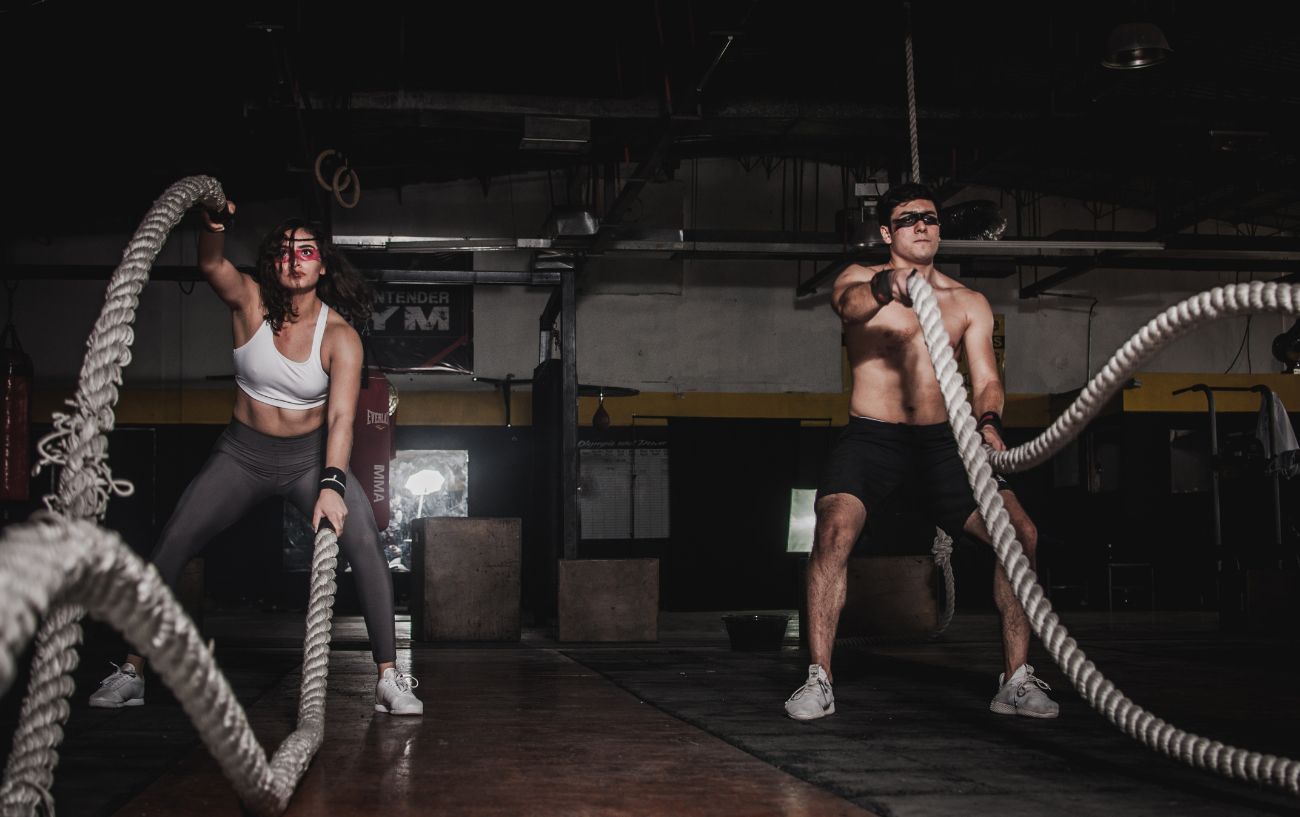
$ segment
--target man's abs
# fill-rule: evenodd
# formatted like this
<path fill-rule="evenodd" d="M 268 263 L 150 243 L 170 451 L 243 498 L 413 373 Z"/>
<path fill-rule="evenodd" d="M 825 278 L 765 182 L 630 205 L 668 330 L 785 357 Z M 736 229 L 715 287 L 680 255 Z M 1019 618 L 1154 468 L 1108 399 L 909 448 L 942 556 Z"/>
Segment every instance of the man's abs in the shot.
<path fill-rule="evenodd" d="M 906 316 L 881 316 L 867 326 L 847 327 L 846 337 L 853 384 L 850 405 L 850 414 L 878 419 L 887 422 L 925 425 L 945 422 L 946 413 L 939 385 L 918 325 L 909 310 Z"/>
<path fill-rule="evenodd" d="M 855 416 L 871 418 L 885 422 L 915 425 L 927 425 L 945 422 L 947 415 L 938 383 L 932 371 L 920 372 L 913 370 L 901 372 L 883 365 L 878 360 L 858 364 L 853 371 L 853 388 L 850 401 L 850 413 Z"/>

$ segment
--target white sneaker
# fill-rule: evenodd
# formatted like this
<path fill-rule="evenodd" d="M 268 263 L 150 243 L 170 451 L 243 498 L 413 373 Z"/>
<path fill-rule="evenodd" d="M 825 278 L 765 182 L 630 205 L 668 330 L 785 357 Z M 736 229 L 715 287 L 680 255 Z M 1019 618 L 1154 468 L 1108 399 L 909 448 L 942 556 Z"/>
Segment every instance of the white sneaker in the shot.
<path fill-rule="evenodd" d="M 144 705 L 145 680 L 137 674 L 134 666 L 128 662 L 121 665 L 113 664 L 116 671 L 101 681 L 98 689 L 90 696 L 89 705 L 96 708 L 118 708 Z"/>
<path fill-rule="evenodd" d="M 385 670 L 376 687 L 376 698 L 375 711 L 397 715 L 423 715 L 423 704 L 411 691 L 418 686 L 418 679 L 392 668 Z"/>
<path fill-rule="evenodd" d="M 797 689 L 785 703 L 785 710 L 791 718 L 802 721 L 814 720 L 835 713 L 835 707 L 832 686 L 821 666 L 814 664 L 809 667 L 808 678 L 804 685 Z"/>
<path fill-rule="evenodd" d="M 1059 705 L 1045 693 L 1051 688 L 1047 683 L 1033 675 L 1034 667 L 1023 663 L 1004 684 L 1004 673 L 999 675 L 1000 688 L 990 704 L 990 710 L 996 714 L 1013 715 L 1045 719 L 1056 718 L 1059 714 Z"/>

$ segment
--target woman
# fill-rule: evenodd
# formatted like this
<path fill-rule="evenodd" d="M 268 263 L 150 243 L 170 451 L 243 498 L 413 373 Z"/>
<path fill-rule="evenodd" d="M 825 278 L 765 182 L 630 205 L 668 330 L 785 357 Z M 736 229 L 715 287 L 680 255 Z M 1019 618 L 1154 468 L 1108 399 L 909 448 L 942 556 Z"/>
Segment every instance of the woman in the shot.
<path fill-rule="evenodd" d="M 269 495 L 281 495 L 310 517 L 314 531 L 325 518 L 338 534 L 340 549 L 352 568 L 377 667 L 376 712 L 422 715 L 422 703 L 411 692 L 417 681 L 396 668 L 392 585 L 388 566 L 382 556 L 372 509 L 360 490 L 347 490 L 356 479 L 347 472 L 363 357 L 359 335 L 348 322 L 369 319 L 372 303 L 370 287 L 333 247 L 321 227 L 294 218 L 271 231 L 259 249 L 256 277 L 243 274 L 224 256 L 224 226 L 206 212 L 199 244 L 199 270 L 232 312 L 236 396 L 232 421 L 214 447 L 212 455 L 183 494 L 151 557 L 167 585 L 174 588 L 185 564 L 208 544 L 212 538 Z M 90 706 L 111 708 L 144 704 L 143 658 L 130 654 L 91 696 Z"/>

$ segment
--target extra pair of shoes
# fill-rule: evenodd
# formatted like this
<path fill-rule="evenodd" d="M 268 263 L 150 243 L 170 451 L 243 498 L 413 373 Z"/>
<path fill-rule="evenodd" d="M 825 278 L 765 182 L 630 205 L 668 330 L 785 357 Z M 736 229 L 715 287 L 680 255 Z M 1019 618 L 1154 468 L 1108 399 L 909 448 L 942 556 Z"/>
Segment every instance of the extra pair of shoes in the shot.
<path fill-rule="evenodd" d="M 1045 719 L 1058 717 L 1060 706 L 1046 694 L 1049 685 L 1034 675 L 1032 666 L 1024 664 L 1013 673 L 1010 679 L 1004 681 L 1005 673 L 998 676 L 999 690 L 989 705 L 993 713 Z M 791 718 L 802 721 L 813 720 L 836 713 L 832 686 L 821 666 L 813 663 L 809 668 L 807 681 L 793 693 L 785 703 L 785 711 Z"/>
<path fill-rule="evenodd" d="M 99 688 L 90 696 L 89 706 L 97 708 L 115 708 L 140 706 L 144 704 L 145 682 L 131 663 L 125 663 L 121 665 L 114 664 L 114 672 L 100 682 Z M 418 680 L 399 670 L 390 668 L 385 670 L 375 689 L 375 711 L 397 715 L 422 715 L 424 705 L 411 691 L 418 686 Z"/>

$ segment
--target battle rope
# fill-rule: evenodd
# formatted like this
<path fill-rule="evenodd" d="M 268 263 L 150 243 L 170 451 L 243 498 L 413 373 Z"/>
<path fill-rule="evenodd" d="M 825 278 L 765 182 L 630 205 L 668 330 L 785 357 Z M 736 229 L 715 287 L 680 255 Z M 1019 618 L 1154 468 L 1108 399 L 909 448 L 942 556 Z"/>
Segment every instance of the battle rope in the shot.
<path fill-rule="evenodd" d="M 71 414 L 54 414 L 55 431 L 37 443 L 41 465 L 61 465 L 56 494 L 44 498 L 49 512 L 8 528 L 0 539 L 0 696 L 8 690 L 16 673 L 16 661 L 40 622 L 30 683 L 0 790 L 0 814 L 26 816 L 40 806 L 52 814 L 53 802 L 49 792 L 73 683 L 69 673 L 76 667 L 83 606 L 120 629 L 140 654 L 156 661 L 158 674 L 179 696 L 209 749 L 246 805 L 257 814 L 281 813 L 322 739 L 337 548 L 336 536 L 326 529 L 316 535 L 298 726 L 268 763 L 237 702 L 191 623 L 152 567 L 143 564 L 114 535 L 78 519 L 103 516 L 110 495 L 130 495 L 130 484 L 113 478 L 106 462 L 107 432 L 112 430 L 122 368 L 129 362 L 135 308 L 153 262 L 170 232 L 194 203 L 217 211 L 225 206 L 225 196 L 214 178 L 198 176 L 176 182 L 155 202 L 130 241 L 109 284 L 105 304 L 91 334 Z"/>
<path fill-rule="evenodd" d="M 241 800 L 257 815 L 281 814 L 323 738 L 325 700 L 338 548 L 335 536 L 326 529 L 316 535 L 297 727 L 269 762 L 229 684 L 197 630 L 152 565 L 143 562 L 116 534 L 89 523 L 42 511 L 27 522 L 7 529 L 0 544 L 0 695 L 8 689 L 17 671 L 15 659 L 30 639 L 44 609 L 69 610 L 62 602 L 74 597 L 87 612 L 119 629 L 174 693 Z M 65 673 L 75 667 L 79 628 L 74 621 L 54 631 L 60 654 L 68 657 L 64 665 L 35 664 L 32 681 L 59 686 L 60 699 L 34 710 L 25 705 L 0 793 L 0 812 L 6 815 L 31 814 L 38 805 L 52 806 L 47 794 L 53 781 L 53 763 L 47 760 L 59 743 L 73 685 Z"/>
<path fill-rule="evenodd" d="M 124 250 L 123 260 L 110 279 L 104 304 L 90 336 L 75 397 L 67 404 L 76 410 L 74 414 L 54 413 L 54 431 L 38 442 L 39 468 L 53 463 L 64 467 L 59 474 L 57 495 L 44 498 L 47 509 L 76 518 L 103 517 L 110 494 L 130 495 L 130 484 L 113 480 L 106 461 L 107 433 L 115 427 L 114 411 L 123 369 L 131 361 L 132 326 L 140 292 L 147 282 L 150 268 L 172 229 L 196 202 L 214 210 L 225 210 L 225 198 L 217 181 L 209 177 L 187 177 L 172 185 L 151 207 Z"/>
<path fill-rule="evenodd" d="M 1300 796 L 1300 762 L 1231 746 L 1176 728 L 1136 705 L 1103 676 L 1059 622 L 1015 536 L 989 463 L 1019 471 L 1044 461 L 1075 436 L 1106 400 L 1157 349 L 1201 323 L 1239 313 L 1269 311 L 1300 315 L 1300 285 L 1254 283 L 1216 288 L 1170 308 L 1148 324 L 1126 343 L 1061 418 L 1038 439 L 1007 452 L 985 453 L 950 345 L 950 340 L 930 285 L 921 276 L 913 276 L 907 284 L 942 391 L 948 414 L 970 482 L 995 551 L 1037 636 L 1083 698 L 1125 733 L 1154 750 L 1198 768 L 1211 769 L 1229 777 L 1282 788 Z"/>
<path fill-rule="evenodd" d="M 1156 351 L 1201 324 L 1226 317 L 1267 311 L 1295 315 L 1300 311 L 1300 285 L 1256 282 L 1223 286 L 1198 294 L 1169 308 L 1146 324 L 1120 348 L 1067 409 L 1042 435 L 1027 443 L 1004 452 L 993 452 L 990 456 L 993 465 L 1000 473 L 1013 473 L 1026 470 L 1044 462 L 1076 435 L 1104 406 L 1108 401 Z"/>

